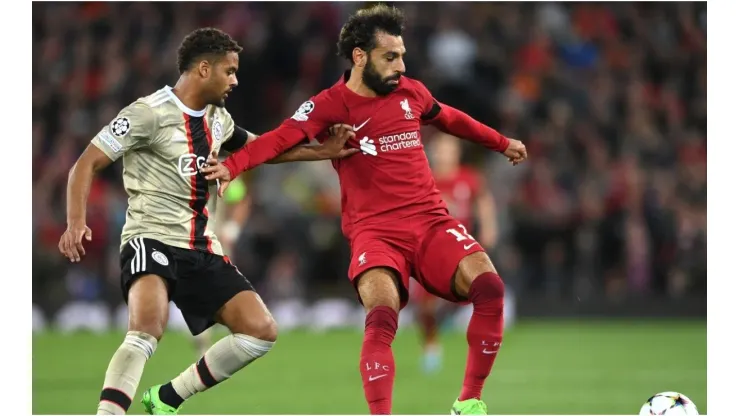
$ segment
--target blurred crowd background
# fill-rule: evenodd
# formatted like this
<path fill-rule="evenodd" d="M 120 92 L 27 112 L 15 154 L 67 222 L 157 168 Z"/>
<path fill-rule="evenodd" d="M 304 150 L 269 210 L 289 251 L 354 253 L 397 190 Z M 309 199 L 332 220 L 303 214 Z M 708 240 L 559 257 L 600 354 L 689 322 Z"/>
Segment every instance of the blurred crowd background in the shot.
<path fill-rule="evenodd" d="M 531 160 L 513 168 L 501 156 L 462 141 L 462 162 L 478 171 L 495 199 L 497 226 L 495 244 L 488 248 L 501 275 L 518 298 L 570 302 L 706 298 L 706 3 L 394 3 L 406 12 L 407 75 L 424 81 L 437 99 L 460 109 L 509 136 L 523 140 Z M 94 233 L 83 262 L 72 266 L 58 254 L 57 242 L 65 227 L 65 191 L 68 169 L 97 132 L 131 101 L 177 81 L 176 50 L 183 36 L 199 26 L 215 26 L 228 32 L 244 46 L 238 74 L 240 84 L 226 104 L 238 124 L 257 134 L 272 129 L 292 114 L 305 99 L 336 82 L 348 64 L 335 55 L 339 29 L 349 14 L 365 3 L 147 3 L 94 3 L 33 3 L 33 301 L 49 315 L 70 301 L 104 301 L 112 307 L 121 304 L 119 284 L 119 232 L 125 219 L 126 197 L 120 178 L 120 161 L 101 174 L 92 187 L 87 220 Z M 264 166 L 243 175 L 246 194 L 232 197 L 221 215 L 240 226 L 223 232 L 234 260 L 269 301 L 275 299 L 336 297 L 354 298 L 346 277 L 349 252 L 340 230 L 338 180 L 328 161 Z M 424 131 L 426 142 L 435 141 L 436 130 Z"/>

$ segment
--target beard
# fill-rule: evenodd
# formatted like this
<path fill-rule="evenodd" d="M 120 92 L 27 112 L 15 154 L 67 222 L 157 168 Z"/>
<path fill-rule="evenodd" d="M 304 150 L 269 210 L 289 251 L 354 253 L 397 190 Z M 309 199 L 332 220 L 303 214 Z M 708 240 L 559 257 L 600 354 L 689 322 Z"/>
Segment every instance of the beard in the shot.
<path fill-rule="evenodd" d="M 400 73 L 395 74 L 384 78 L 380 75 L 371 61 L 369 60 L 362 73 L 362 80 L 365 85 L 378 95 L 383 96 L 387 95 L 394 91 L 398 86 L 398 84 L 393 84 L 389 81 L 398 81 L 402 77 Z"/>

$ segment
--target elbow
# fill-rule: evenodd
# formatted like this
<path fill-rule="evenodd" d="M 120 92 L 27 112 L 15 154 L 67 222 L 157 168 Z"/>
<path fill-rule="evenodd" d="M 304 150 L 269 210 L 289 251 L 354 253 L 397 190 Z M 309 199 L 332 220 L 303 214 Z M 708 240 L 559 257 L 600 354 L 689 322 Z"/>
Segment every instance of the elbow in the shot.
<path fill-rule="evenodd" d="M 70 168 L 68 174 L 68 178 L 70 181 L 81 168 L 80 164 L 81 166 L 80 160 L 77 160 Z"/>
<path fill-rule="evenodd" d="M 93 176 L 97 172 L 103 168 L 103 166 L 100 166 L 84 158 L 80 158 L 73 164 L 68 173 L 68 179 L 71 180 L 75 177 L 80 175 L 87 176 Z"/>

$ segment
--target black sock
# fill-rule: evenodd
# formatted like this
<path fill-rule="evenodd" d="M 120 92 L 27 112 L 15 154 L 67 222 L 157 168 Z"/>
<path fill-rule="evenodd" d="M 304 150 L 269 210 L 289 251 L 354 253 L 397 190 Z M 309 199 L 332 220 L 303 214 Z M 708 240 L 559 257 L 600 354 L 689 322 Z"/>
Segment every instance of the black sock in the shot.
<path fill-rule="evenodd" d="M 179 407 L 184 401 L 177 393 L 174 389 L 171 382 L 168 383 L 160 387 L 159 392 L 158 392 L 160 400 L 166 404 L 175 408 L 179 408 Z"/>

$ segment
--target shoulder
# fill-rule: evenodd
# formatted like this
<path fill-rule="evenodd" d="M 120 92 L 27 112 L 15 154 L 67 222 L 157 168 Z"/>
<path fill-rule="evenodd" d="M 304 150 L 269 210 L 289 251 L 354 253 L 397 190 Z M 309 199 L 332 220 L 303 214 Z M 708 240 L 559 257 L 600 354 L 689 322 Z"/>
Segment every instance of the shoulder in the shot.
<path fill-rule="evenodd" d="M 147 96 L 142 97 L 134 102 L 149 106 L 151 108 L 156 108 L 167 102 L 171 100 L 171 95 L 166 88 L 162 88 Z"/>
<path fill-rule="evenodd" d="M 213 105 L 211 111 L 214 118 L 219 121 L 223 122 L 228 121 L 232 119 L 232 117 L 228 110 L 224 107 L 221 107 Z"/>
<path fill-rule="evenodd" d="M 304 121 L 308 120 L 310 116 L 325 115 L 335 112 L 341 102 L 341 97 L 340 90 L 334 86 L 323 90 L 302 103 L 291 118 L 297 121 Z"/>
<path fill-rule="evenodd" d="M 411 91 L 415 93 L 422 93 L 427 92 L 428 94 L 428 89 L 422 81 L 406 76 L 402 76 L 402 81 L 403 88 Z"/>
<path fill-rule="evenodd" d="M 109 126 L 110 132 L 115 136 L 121 138 L 128 135 L 129 131 L 142 132 L 148 132 L 153 130 L 156 124 L 157 116 L 151 105 L 144 98 L 140 98 L 121 109 L 116 118 L 112 120 Z"/>
<path fill-rule="evenodd" d="M 173 100 L 171 92 L 166 87 L 156 91 L 148 96 L 141 97 L 127 107 L 128 110 L 143 122 L 147 122 L 163 124 L 168 124 L 168 120 L 173 121 L 180 121 L 175 119 L 181 118 L 181 114 L 179 108 Z"/>
<path fill-rule="evenodd" d="M 402 89 L 406 91 L 408 95 L 415 97 L 423 103 L 424 107 L 424 112 L 428 111 L 434 100 L 433 96 L 427 88 L 424 83 L 416 79 L 404 76 L 401 77 Z"/>

